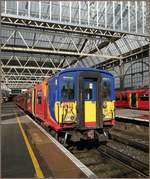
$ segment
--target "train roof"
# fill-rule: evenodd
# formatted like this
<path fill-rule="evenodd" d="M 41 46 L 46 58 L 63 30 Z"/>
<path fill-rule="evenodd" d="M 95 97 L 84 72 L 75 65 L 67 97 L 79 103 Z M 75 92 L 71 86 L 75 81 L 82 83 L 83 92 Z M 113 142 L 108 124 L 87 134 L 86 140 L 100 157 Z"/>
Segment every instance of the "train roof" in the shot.
<path fill-rule="evenodd" d="M 56 74 L 56 76 L 58 76 L 64 73 L 69 72 L 83 71 L 95 71 L 99 72 L 104 73 L 113 77 L 113 75 L 109 72 L 105 70 L 102 70 L 94 68 L 68 68 L 66 69 L 65 69 Z"/>
<path fill-rule="evenodd" d="M 69 72 L 84 71 L 95 71 L 103 73 L 112 77 L 114 76 L 109 72 L 105 70 L 93 68 L 68 68 L 66 69 L 65 69 L 57 73 L 53 76 L 48 78 L 47 81 L 50 80 L 54 79 L 56 77 L 60 77 L 58 76 L 64 73 Z M 35 86 L 40 84 L 42 83 L 36 83 L 36 85 L 35 83 L 33 87 L 32 85 L 32 87 L 27 90 L 29 90 Z"/>

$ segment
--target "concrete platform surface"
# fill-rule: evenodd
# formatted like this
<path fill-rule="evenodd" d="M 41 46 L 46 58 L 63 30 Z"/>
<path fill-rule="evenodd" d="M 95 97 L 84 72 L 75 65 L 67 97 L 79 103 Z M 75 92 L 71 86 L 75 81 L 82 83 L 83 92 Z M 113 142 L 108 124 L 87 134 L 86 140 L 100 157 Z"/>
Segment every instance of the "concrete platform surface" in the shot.
<path fill-rule="evenodd" d="M 150 118 L 150 116 L 149 111 L 143 110 L 137 110 L 122 108 L 116 108 L 115 114 L 116 112 L 116 117 L 123 118 L 124 118 L 140 121 L 149 122 Z"/>
<path fill-rule="evenodd" d="M 9 102 L 2 105 L 2 153 L 1 151 L 2 157 L 2 177 L 5 178 L 11 177 L 12 178 L 33 178 L 37 177 L 42 178 L 48 177 L 61 178 L 83 178 L 93 176 L 93 173 L 85 166 L 60 144 L 53 138 L 48 134 L 29 117 L 13 103 Z"/>

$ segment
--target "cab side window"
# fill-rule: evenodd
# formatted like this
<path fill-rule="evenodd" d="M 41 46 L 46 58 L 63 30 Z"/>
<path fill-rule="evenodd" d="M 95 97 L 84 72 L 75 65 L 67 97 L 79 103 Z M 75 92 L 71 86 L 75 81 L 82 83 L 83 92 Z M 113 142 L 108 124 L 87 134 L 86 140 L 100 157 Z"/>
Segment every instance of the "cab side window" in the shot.
<path fill-rule="evenodd" d="M 42 92 L 43 91 L 39 90 L 37 92 L 37 103 L 40 104 L 42 103 Z"/>

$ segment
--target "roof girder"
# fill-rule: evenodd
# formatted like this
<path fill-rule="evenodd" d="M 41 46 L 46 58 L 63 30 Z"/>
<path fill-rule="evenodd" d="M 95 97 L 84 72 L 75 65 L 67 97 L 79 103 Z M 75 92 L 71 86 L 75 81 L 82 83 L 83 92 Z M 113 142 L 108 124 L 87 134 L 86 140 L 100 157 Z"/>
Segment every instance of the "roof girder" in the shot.
<path fill-rule="evenodd" d="M 120 38 L 128 34 L 138 36 L 148 37 L 148 35 L 129 32 L 121 32 L 116 30 L 112 30 L 104 28 L 98 28 L 83 26 L 66 24 L 53 22 L 47 21 L 43 19 L 42 20 L 31 18 L 22 17 L 14 15 L 10 15 L 4 14 L 2 12 L 1 19 L 1 23 L 5 25 L 11 25 L 21 27 L 35 28 L 45 30 L 57 31 L 69 33 L 73 33 L 82 34 L 90 36 L 97 36 L 112 37 L 110 38 L 116 37 Z"/>

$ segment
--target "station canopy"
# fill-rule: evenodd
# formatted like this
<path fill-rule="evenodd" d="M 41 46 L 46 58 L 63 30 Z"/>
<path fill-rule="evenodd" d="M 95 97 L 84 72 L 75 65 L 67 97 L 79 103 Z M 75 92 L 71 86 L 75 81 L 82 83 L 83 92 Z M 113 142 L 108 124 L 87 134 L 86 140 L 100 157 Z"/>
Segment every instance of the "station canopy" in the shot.
<path fill-rule="evenodd" d="M 57 72 L 66 68 L 75 67 L 100 67 L 105 68 L 104 64 L 112 64 L 112 62 L 119 62 L 131 55 L 148 49 L 149 47 L 148 22 L 148 3 L 145 1 L 1 1 L 1 48 L 2 78 L 2 82 L 10 88 L 27 88 L 40 81 L 53 75 Z"/>

